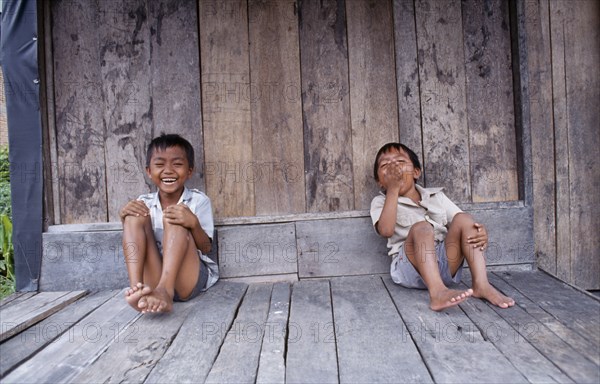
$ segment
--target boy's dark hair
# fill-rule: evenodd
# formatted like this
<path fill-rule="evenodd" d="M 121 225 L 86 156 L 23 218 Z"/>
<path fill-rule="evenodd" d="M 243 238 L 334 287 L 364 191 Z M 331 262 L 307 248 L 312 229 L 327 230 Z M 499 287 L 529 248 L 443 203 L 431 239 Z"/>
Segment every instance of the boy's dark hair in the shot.
<path fill-rule="evenodd" d="M 414 168 L 421 170 L 421 165 L 418 156 L 409 148 L 403 144 L 394 142 L 390 142 L 381 147 L 378 152 L 375 159 L 374 168 L 374 175 L 375 181 L 379 181 L 378 174 L 378 165 L 380 157 L 384 154 L 389 152 L 394 149 L 398 151 L 403 150 L 409 157 L 412 163 Z"/>
<path fill-rule="evenodd" d="M 171 147 L 176 146 L 182 147 L 185 151 L 190 168 L 194 168 L 194 150 L 191 144 L 184 138 L 177 134 L 169 134 L 161 133 L 161 135 L 153 139 L 148 146 L 146 156 L 146 167 L 150 167 L 150 161 L 155 150 L 159 150 L 163 151 L 167 148 Z"/>

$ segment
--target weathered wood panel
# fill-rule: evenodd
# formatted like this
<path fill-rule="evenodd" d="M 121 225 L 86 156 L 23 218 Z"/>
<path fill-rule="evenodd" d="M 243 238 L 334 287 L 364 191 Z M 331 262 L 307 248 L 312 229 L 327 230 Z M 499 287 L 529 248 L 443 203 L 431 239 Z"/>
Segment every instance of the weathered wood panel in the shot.
<path fill-rule="evenodd" d="M 130 324 L 139 314 L 128 305 L 121 295 L 117 295 L 98 308 L 75 325 L 69 331 L 68 336 L 62 337 L 55 341 L 3 378 L 3 382 L 10 383 L 37 382 L 42 378 L 47 382 L 59 383 L 68 382 L 88 366 L 111 344 L 119 337 L 131 338 L 136 337 L 134 328 L 127 328 Z"/>
<path fill-rule="evenodd" d="M 217 358 L 214 362 L 206 379 L 206 383 L 240 383 L 255 382 L 260 354 L 261 342 L 263 338 L 265 329 L 264 325 L 267 319 L 273 284 L 256 284 L 249 287 L 232 326 L 228 331 Z"/>
<path fill-rule="evenodd" d="M 14 337 L 3 342 L 0 346 L 0 377 L 4 376 L 19 364 L 51 343 L 62 337 L 68 337 L 68 333 L 72 326 L 74 324 L 94 310 L 116 294 L 116 291 L 104 291 L 88 295 L 71 304 L 40 322 L 24 330 Z"/>
<path fill-rule="evenodd" d="M 479 328 L 457 307 L 447 309 L 441 312 L 436 312 L 429 309 L 429 296 L 426 290 L 407 289 L 394 284 L 390 277 L 385 277 L 384 281 L 401 315 L 412 338 L 417 346 L 435 381 L 447 383 L 483 382 L 498 383 L 496 382 L 524 383 L 528 382 L 521 373 L 513 369 L 512 365 L 503 354 L 490 343 L 485 340 Z M 483 365 L 486 371 L 493 369 L 494 375 L 481 375 Z M 471 363 L 473 356 L 477 356 L 477 364 Z M 441 343 L 445 343 L 444 348 L 437 347 Z"/>
<path fill-rule="evenodd" d="M 73 292 L 43 292 L 28 300 L 22 303 L 10 306 L 2 311 L 2 317 L 0 323 L 0 342 L 6 339 L 55 313 L 76 300 L 85 295 L 86 291 L 77 291 Z"/>
<path fill-rule="evenodd" d="M 398 140 L 398 107 L 395 74 L 393 21 L 391 3 L 387 1 L 365 0 L 346 1 L 350 98 L 351 107 L 352 141 L 355 209 L 368 209 L 372 198 L 379 190 L 372 176 L 373 162 L 378 149 L 385 143 Z"/>
<path fill-rule="evenodd" d="M 218 354 L 219 350 L 234 319 L 240 303 L 247 289 L 247 284 L 219 282 L 198 298 L 197 303 L 193 308 L 166 352 L 145 380 L 146 383 L 184 382 L 190 383 L 204 382 Z"/>
<path fill-rule="evenodd" d="M 469 147 L 472 186 L 471 193 L 473 202 L 518 200 L 517 154 L 511 57 L 511 46 L 509 5 L 507 1 L 498 0 L 484 2 L 472 0 L 462 2 L 463 28 L 464 37 L 467 108 L 467 121 L 469 132 Z"/>
<path fill-rule="evenodd" d="M 563 32 L 565 39 L 564 47 L 566 86 L 566 124 L 568 163 L 568 184 L 559 186 L 569 197 L 569 209 L 568 218 L 571 230 L 569 235 L 570 273 L 571 279 L 566 281 L 572 282 L 585 289 L 600 289 L 600 239 L 597 229 L 600 225 L 600 158 L 600 72 L 597 67 L 600 62 L 600 2 L 591 0 L 577 2 L 576 8 L 569 2 L 565 2 L 566 13 L 563 17 Z M 559 154 L 556 160 L 560 162 Z"/>
<path fill-rule="evenodd" d="M 534 234 L 536 250 L 536 259 L 538 266 L 553 274 L 557 274 L 556 231 L 556 207 L 554 203 L 548 204 L 555 201 L 555 161 L 553 148 L 554 144 L 554 137 L 552 103 L 552 83 L 549 17 L 549 5 L 547 0 L 540 1 L 528 0 L 525 4 L 524 10 L 527 23 L 525 23 L 527 39 L 530 111 L 531 143 L 533 174 L 533 192 Z"/>
<path fill-rule="evenodd" d="M 417 42 L 415 20 L 415 8 L 413 0 L 394 0 L 394 34 L 396 65 L 396 82 L 398 98 L 399 128 L 399 140 L 413 150 L 422 161 L 423 158 L 423 138 L 422 134 L 419 77 L 419 70 L 417 58 Z"/>
<path fill-rule="evenodd" d="M 298 31 L 298 22 L 294 0 L 249 0 L 248 4 L 250 55 L 250 99 L 252 111 L 252 149 L 254 165 L 248 176 L 254 184 L 256 214 L 260 215 L 284 212 L 291 213 L 305 212 L 305 201 L 302 110 Z"/>
<path fill-rule="evenodd" d="M 269 313 L 265 325 L 265 331 L 263 337 L 259 362 L 257 373 L 256 383 L 284 383 L 286 376 L 286 365 L 285 361 L 286 353 L 288 320 L 289 316 L 290 296 L 291 287 L 289 283 L 277 283 L 273 285 L 273 289 L 271 297 Z"/>
<path fill-rule="evenodd" d="M 288 327 L 289 329 L 287 345 L 286 372 L 286 383 L 338 383 L 338 367 L 336 357 L 335 325 L 332 314 L 332 306 L 329 281 L 299 281 L 293 287 Z"/>
<path fill-rule="evenodd" d="M 248 276 L 283 274 L 297 272 L 296 232 L 293 223 L 267 225 L 222 227 L 219 231 L 218 243 L 219 249 L 220 276 L 224 278 Z"/>
<path fill-rule="evenodd" d="M 253 176 L 253 159 L 250 90 L 251 92 L 249 53 L 247 0 L 223 1 L 200 0 L 199 6 L 200 51 L 201 63 L 202 102 L 205 148 L 205 169 L 207 194 L 212 198 L 216 216 L 252 216 L 256 213 Z"/>
<path fill-rule="evenodd" d="M 461 10 L 460 2 L 456 0 L 448 1 L 428 1 L 420 0 L 415 3 L 415 16 L 416 20 L 422 119 L 424 156 L 423 160 L 427 186 L 444 186 L 450 198 L 458 202 L 471 202 L 471 183 L 470 172 L 466 98 L 465 89 L 465 66 Z"/>
<path fill-rule="evenodd" d="M 372 276 L 331 279 L 331 285 L 333 309 L 335 324 L 340 383 L 371 382 L 375 376 L 379 382 L 394 382 L 413 383 L 434 382 L 423 360 L 420 352 L 411 338 L 405 324 L 396 309 L 380 277 Z"/>
<path fill-rule="evenodd" d="M 102 24 L 98 16 L 101 1 L 62 1 L 53 3 L 52 12 L 52 41 L 55 72 L 54 85 L 55 118 L 57 145 L 57 163 L 52 165 L 54 182 L 59 188 L 60 219 L 65 223 L 72 223 L 106 221 L 108 217 L 106 198 L 106 176 L 104 150 L 104 140 L 106 133 L 103 120 L 103 98 L 101 90 L 103 81 L 100 70 L 101 56 L 98 49 L 100 44 L 98 30 Z"/>
<path fill-rule="evenodd" d="M 302 81 L 303 122 L 304 128 L 304 149 L 306 184 L 306 212 L 317 212 L 343 211 L 354 209 L 353 163 L 349 140 L 351 139 L 350 108 L 348 74 L 348 47 L 346 35 L 346 13 L 344 0 L 336 0 L 320 1 L 313 0 L 300 2 L 299 17 Z"/>
<path fill-rule="evenodd" d="M 296 223 L 298 258 L 298 274 L 300 278 L 369 274 L 389 273 L 390 258 L 387 254 L 386 240 L 378 236 L 373 228 L 371 218 L 351 218 L 347 219 L 310 221 Z"/>

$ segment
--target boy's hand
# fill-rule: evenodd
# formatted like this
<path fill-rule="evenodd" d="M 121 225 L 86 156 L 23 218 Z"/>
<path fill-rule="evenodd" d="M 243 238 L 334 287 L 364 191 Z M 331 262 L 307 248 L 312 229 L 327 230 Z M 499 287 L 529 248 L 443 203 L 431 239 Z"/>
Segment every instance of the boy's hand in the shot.
<path fill-rule="evenodd" d="M 475 248 L 479 247 L 483 251 L 488 241 L 488 237 L 486 229 L 484 225 L 476 222 L 473 224 L 477 231 L 477 234 L 473 236 L 469 236 L 466 241 Z"/>
<path fill-rule="evenodd" d="M 404 174 L 401 163 L 393 161 L 384 165 L 383 170 L 383 179 L 382 183 L 386 190 L 390 190 L 399 189 L 401 182 L 403 179 Z"/>
<path fill-rule="evenodd" d="M 167 207 L 164 211 L 163 215 L 167 222 L 171 224 L 179 225 L 191 230 L 198 224 L 199 224 L 198 219 L 195 215 L 189 208 L 189 207 L 183 204 L 178 204 Z"/>
<path fill-rule="evenodd" d="M 119 211 L 119 215 L 122 222 L 124 221 L 126 216 L 138 216 L 136 217 L 145 216 L 149 216 L 150 212 L 147 206 L 142 201 L 138 200 L 131 200 Z"/>

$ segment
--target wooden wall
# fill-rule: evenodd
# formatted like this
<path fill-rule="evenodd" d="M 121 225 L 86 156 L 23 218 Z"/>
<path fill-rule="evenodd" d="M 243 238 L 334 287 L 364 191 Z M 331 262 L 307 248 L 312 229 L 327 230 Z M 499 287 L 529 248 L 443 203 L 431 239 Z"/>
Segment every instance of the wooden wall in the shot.
<path fill-rule="evenodd" d="M 600 75 L 598 68 L 600 61 L 600 2 L 594 0 L 573 1 L 526 1 L 525 10 L 526 14 L 529 58 L 529 83 L 532 136 L 534 205 L 534 230 L 538 266 L 564 280 L 588 289 L 600 289 L 600 238 L 598 234 L 600 219 Z"/>
<path fill-rule="evenodd" d="M 599 243 L 591 228 L 598 228 L 598 193 L 598 171 L 599 167 L 588 155 L 598 154 L 598 114 L 591 101 L 598 100 L 597 50 L 590 49 L 589 41 L 598 41 L 598 3 L 537 0 L 510 2 L 503 0 L 271 0 L 113 0 L 62 0 L 45 3 L 47 77 L 50 83 L 47 155 L 51 176 L 46 182 L 47 224 L 59 224 L 116 221 L 120 205 L 153 188 L 144 174 L 146 144 L 161 132 L 179 132 L 191 141 L 196 150 L 197 169 L 190 185 L 205 190 L 212 199 L 217 219 L 282 215 L 340 213 L 365 210 L 378 190 L 372 178 L 372 165 L 377 149 L 387 141 L 400 140 L 420 154 L 425 170 L 422 183 L 428 186 L 445 186 L 449 197 L 474 209 L 529 206 L 527 163 L 533 162 L 536 249 L 542 268 L 586 287 L 598 287 Z M 534 142 L 523 147 L 523 126 L 530 126 Z"/>
<path fill-rule="evenodd" d="M 116 221 L 119 206 L 152 187 L 144 176 L 146 144 L 162 131 L 182 133 L 197 149 L 198 167 L 192 184 L 208 191 L 218 217 L 229 217 L 365 210 L 378 189 L 372 178 L 372 165 L 377 149 L 386 142 L 402 139 L 423 156 L 425 185 L 446 185 L 448 194 L 459 202 L 518 201 L 517 166 L 509 10 L 506 1 L 469 1 L 291 1 L 229 0 L 225 1 L 131 0 L 116 1 L 64 0 L 50 3 L 54 98 L 54 184 L 54 223 Z"/>

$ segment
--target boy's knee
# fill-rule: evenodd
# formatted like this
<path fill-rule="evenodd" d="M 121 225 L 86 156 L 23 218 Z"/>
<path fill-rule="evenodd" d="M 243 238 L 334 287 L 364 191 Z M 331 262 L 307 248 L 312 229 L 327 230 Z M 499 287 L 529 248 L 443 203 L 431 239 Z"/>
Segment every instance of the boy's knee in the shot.
<path fill-rule="evenodd" d="M 433 226 L 429 223 L 425 221 L 423 221 L 413 224 L 408 234 L 412 233 L 414 237 L 415 236 L 432 236 L 434 235 L 434 231 Z"/>
<path fill-rule="evenodd" d="M 149 216 L 132 216 L 130 215 L 125 217 L 123 221 L 123 225 L 124 229 L 128 227 L 132 227 L 138 226 L 143 227 L 146 223 L 147 222 L 151 220 Z"/>

